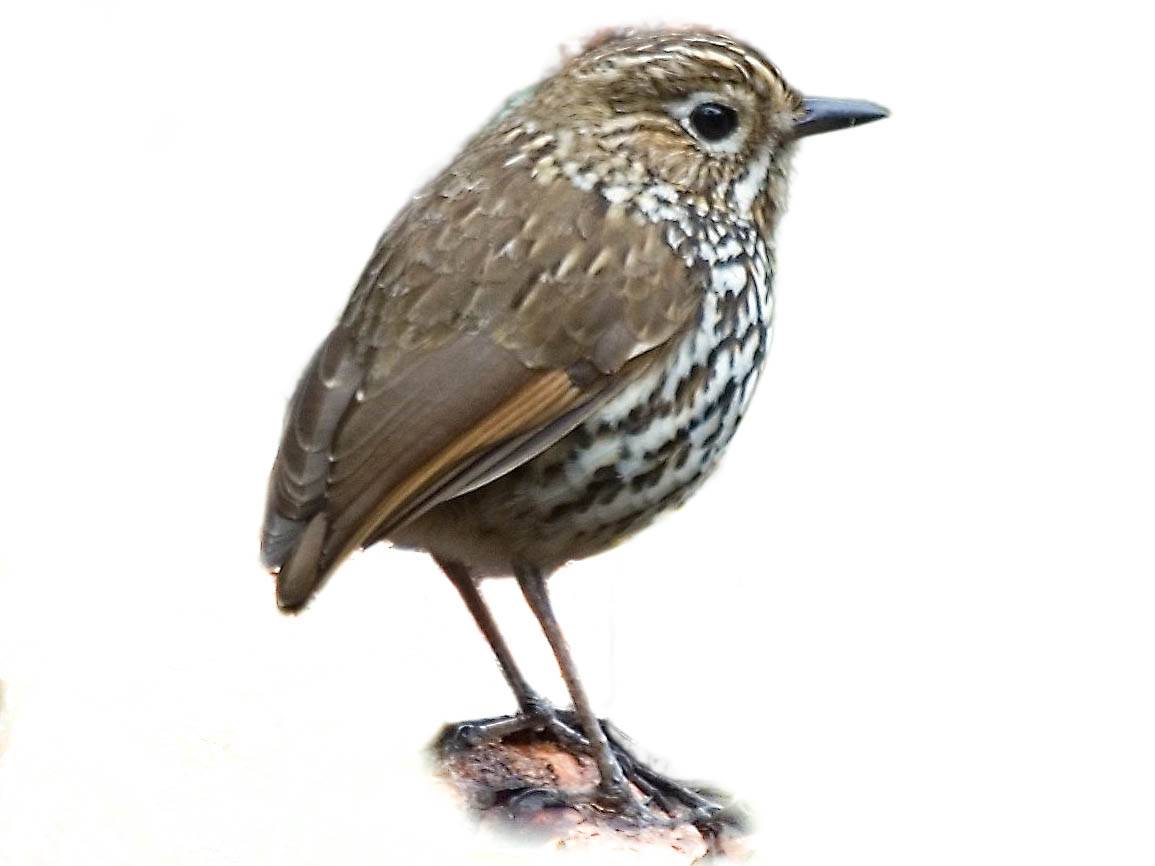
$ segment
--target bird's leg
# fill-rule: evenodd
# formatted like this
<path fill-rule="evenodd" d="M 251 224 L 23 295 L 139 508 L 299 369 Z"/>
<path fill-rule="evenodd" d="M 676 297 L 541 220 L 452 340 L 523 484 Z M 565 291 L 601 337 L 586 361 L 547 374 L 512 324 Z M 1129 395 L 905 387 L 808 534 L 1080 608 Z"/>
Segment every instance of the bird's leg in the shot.
<path fill-rule="evenodd" d="M 557 710 L 530 685 L 520 670 L 470 571 L 458 562 L 436 560 L 456 588 L 493 651 L 504 676 L 518 702 L 518 714 L 471 721 L 454 726 L 450 741 L 468 747 L 497 742 L 508 736 L 527 730 L 547 730 L 558 742 L 576 752 L 592 756 L 597 763 L 602 781 L 602 795 L 616 806 L 629 809 L 635 806 L 627 781 L 670 816 L 680 814 L 695 820 L 716 816 L 721 806 L 692 787 L 665 777 L 642 762 L 627 745 L 626 738 L 608 720 L 596 718 L 582 687 L 568 646 L 553 613 L 545 585 L 545 576 L 534 570 L 518 571 L 518 580 L 555 653 L 574 704 L 575 710 Z"/>
<path fill-rule="evenodd" d="M 458 591 L 496 656 L 504 676 L 518 702 L 518 714 L 465 722 L 450 728 L 446 735 L 449 746 L 471 748 L 488 743 L 495 743 L 511 735 L 528 730 L 546 731 L 571 751 L 591 756 L 598 764 L 602 798 L 621 811 L 636 812 L 640 808 L 628 788 L 631 782 L 650 804 L 656 805 L 672 819 L 695 821 L 702 829 L 717 829 L 732 820 L 718 802 L 693 787 L 667 777 L 647 766 L 631 749 L 625 736 L 608 720 L 596 718 L 581 685 L 572 656 L 555 617 L 546 591 L 545 576 L 533 568 L 517 571 L 518 582 L 555 653 L 575 709 L 557 710 L 531 687 L 519 669 L 470 571 L 458 562 L 436 560 Z"/>
<path fill-rule="evenodd" d="M 627 739 L 609 720 L 596 718 L 579 677 L 571 652 L 553 612 L 546 585 L 546 576 L 539 570 L 526 567 L 515 571 L 520 586 L 552 647 L 574 705 L 574 711 L 557 711 L 555 715 L 564 724 L 574 725 L 584 734 L 583 743 L 573 744 L 594 758 L 599 769 L 603 797 L 625 811 L 636 811 L 638 806 L 630 790 L 631 782 L 650 803 L 657 805 L 671 818 L 688 819 L 702 827 L 717 830 L 728 823 L 741 824 L 743 819 L 738 813 L 730 815 L 715 798 L 686 784 L 669 778 L 650 767 L 637 756 L 627 743 Z"/>
<path fill-rule="evenodd" d="M 540 569 L 521 565 L 515 571 L 516 578 L 529 605 L 538 620 L 553 651 L 573 703 L 578 723 L 599 770 L 601 794 L 618 808 L 637 808 L 625 775 L 603 728 L 593 711 L 580 679 L 567 642 L 553 612 L 546 585 L 546 576 Z"/>
<path fill-rule="evenodd" d="M 561 742 L 582 750 L 589 745 L 580 734 L 558 717 L 551 704 L 531 687 L 521 672 L 484 599 L 473 576 L 463 564 L 436 558 L 439 565 L 457 589 L 497 659 L 503 675 L 515 696 L 519 707 L 518 714 L 463 723 L 456 728 L 455 738 L 469 745 L 498 741 L 509 735 L 528 729 L 549 729 Z"/>
<path fill-rule="evenodd" d="M 533 715 L 548 705 L 527 682 L 516 663 L 511 652 L 478 588 L 474 578 L 467 568 L 459 563 L 437 559 L 439 565 L 459 592 L 462 598 L 497 659 L 503 675 L 516 698 L 520 709 L 524 714 Z"/>

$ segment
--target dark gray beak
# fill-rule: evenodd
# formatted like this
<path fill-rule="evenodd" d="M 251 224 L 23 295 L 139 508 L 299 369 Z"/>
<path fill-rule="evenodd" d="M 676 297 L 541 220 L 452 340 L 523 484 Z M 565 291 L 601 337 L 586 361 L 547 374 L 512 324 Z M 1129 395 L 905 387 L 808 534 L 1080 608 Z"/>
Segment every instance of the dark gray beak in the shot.
<path fill-rule="evenodd" d="M 807 97 L 803 99 L 802 114 L 794 124 L 795 136 L 798 138 L 851 127 L 871 122 L 888 116 L 889 112 L 885 107 L 863 100 Z"/>

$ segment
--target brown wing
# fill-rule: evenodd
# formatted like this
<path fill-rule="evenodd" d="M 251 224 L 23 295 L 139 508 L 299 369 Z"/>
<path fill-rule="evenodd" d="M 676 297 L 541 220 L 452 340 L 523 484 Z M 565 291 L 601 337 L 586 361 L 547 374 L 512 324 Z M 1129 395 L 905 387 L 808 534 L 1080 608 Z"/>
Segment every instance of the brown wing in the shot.
<path fill-rule="evenodd" d="M 372 537 L 381 537 L 435 505 L 475 487 L 532 458 L 575 427 L 606 398 L 646 369 L 692 318 L 701 300 L 684 262 L 667 247 L 661 230 L 561 178 L 535 179 L 524 165 L 504 166 L 512 151 L 496 142 L 470 151 L 409 204 L 382 238 L 341 320 L 309 364 L 290 405 L 280 449 L 272 472 L 262 547 L 264 563 L 278 572 L 278 601 L 284 609 L 299 609 L 346 555 Z"/>

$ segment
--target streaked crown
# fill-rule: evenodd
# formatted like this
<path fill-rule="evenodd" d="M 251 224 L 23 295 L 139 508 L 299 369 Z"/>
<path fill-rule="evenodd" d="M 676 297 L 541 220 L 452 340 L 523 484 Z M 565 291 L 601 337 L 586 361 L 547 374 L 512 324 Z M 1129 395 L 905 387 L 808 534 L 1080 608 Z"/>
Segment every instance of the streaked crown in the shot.
<path fill-rule="evenodd" d="M 784 172 L 793 141 L 792 131 L 802 108 L 802 96 L 789 86 L 775 67 L 752 48 L 714 32 L 611 33 L 596 39 L 531 92 L 507 117 L 507 128 L 528 128 L 549 160 L 580 185 L 608 187 L 624 198 L 656 185 L 671 188 L 688 205 L 770 223 L 784 193 Z"/>

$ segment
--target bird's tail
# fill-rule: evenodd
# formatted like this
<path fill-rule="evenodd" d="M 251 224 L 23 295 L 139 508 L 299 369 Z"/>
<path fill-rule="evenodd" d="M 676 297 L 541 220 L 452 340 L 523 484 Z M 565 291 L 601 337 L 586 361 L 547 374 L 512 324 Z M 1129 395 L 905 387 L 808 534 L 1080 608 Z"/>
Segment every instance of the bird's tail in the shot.
<path fill-rule="evenodd" d="M 295 613 L 303 607 L 321 585 L 331 568 L 322 561 L 324 544 L 327 535 L 328 521 L 324 513 L 318 513 L 310 519 L 276 574 L 276 593 L 278 606 L 283 613 Z"/>

